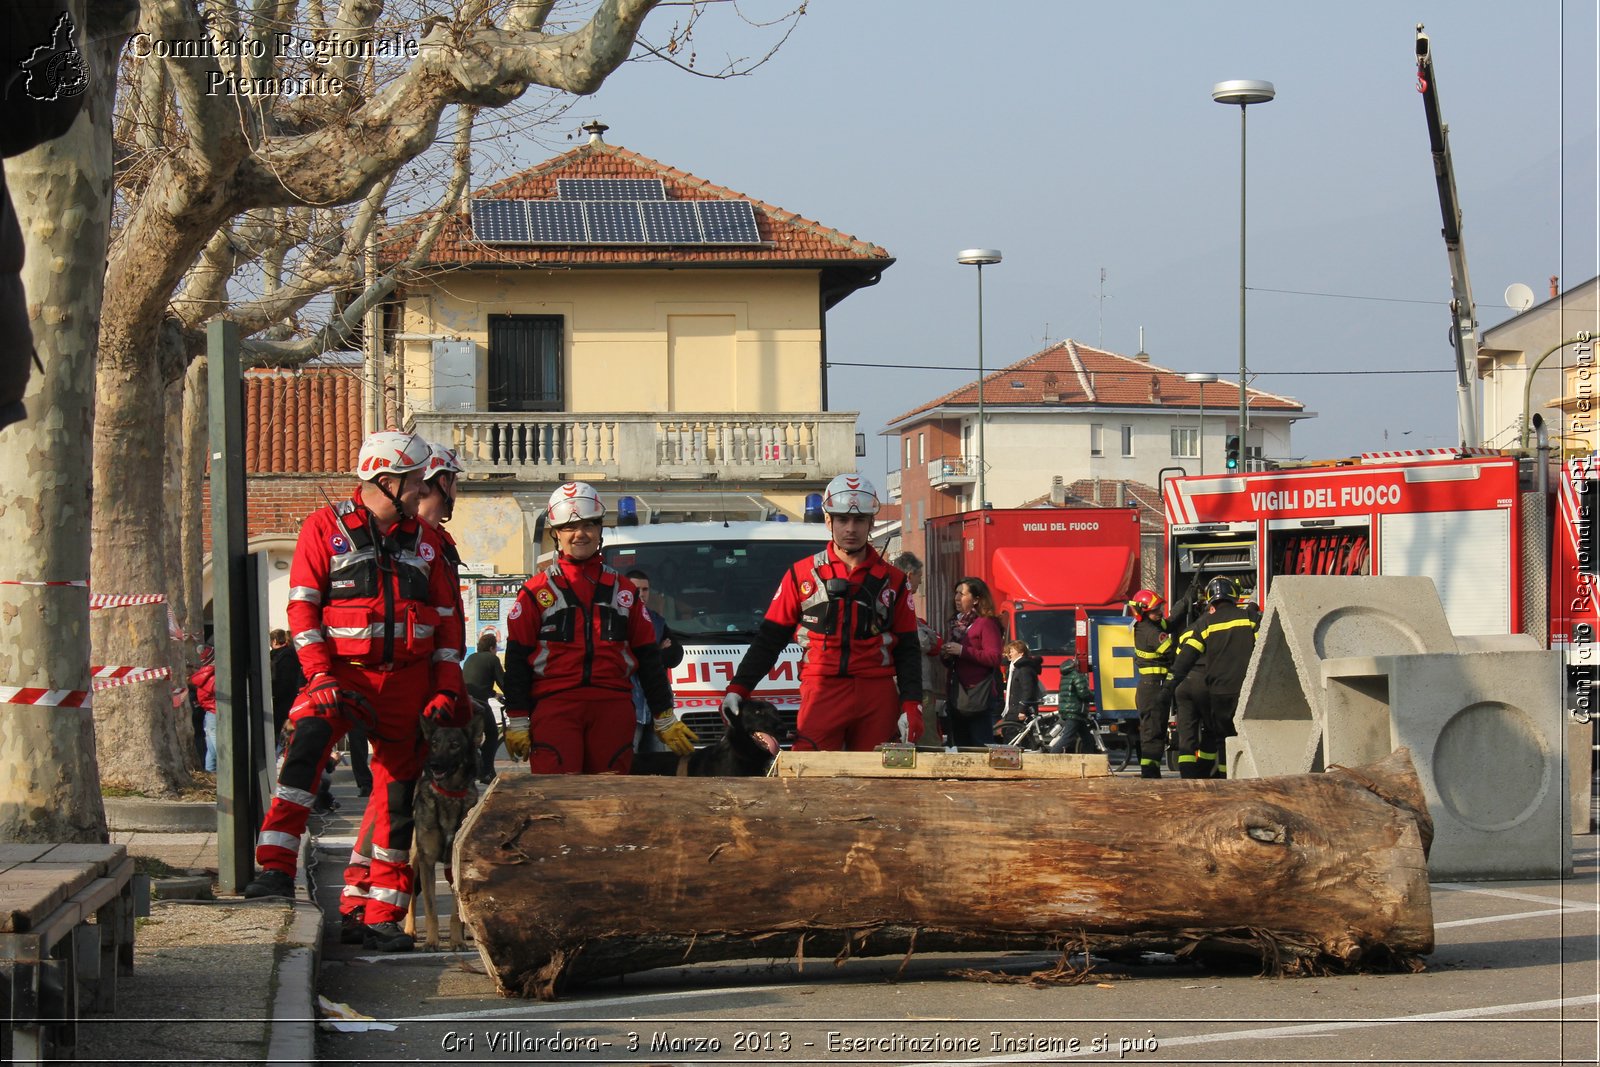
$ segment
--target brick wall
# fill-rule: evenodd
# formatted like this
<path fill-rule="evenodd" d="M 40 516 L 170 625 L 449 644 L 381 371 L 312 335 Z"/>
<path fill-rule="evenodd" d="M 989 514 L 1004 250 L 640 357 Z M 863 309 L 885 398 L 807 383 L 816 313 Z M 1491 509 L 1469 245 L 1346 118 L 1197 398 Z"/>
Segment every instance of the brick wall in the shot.
<path fill-rule="evenodd" d="M 296 538 L 304 518 L 330 501 L 337 502 L 350 496 L 354 485 L 353 477 L 344 471 L 330 474 L 300 475 L 259 475 L 247 477 L 247 538 L 273 534 Z M 211 552 L 211 512 L 209 478 L 202 490 L 202 520 L 205 551 Z"/>

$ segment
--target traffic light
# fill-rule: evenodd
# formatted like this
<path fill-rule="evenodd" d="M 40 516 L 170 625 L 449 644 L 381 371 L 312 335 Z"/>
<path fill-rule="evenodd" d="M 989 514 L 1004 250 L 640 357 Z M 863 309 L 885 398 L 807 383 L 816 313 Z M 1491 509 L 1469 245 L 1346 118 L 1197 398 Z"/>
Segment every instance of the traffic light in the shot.
<path fill-rule="evenodd" d="M 1225 466 L 1228 471 L 1239 471 L 1241 462 L 1240 453 L 1240 437 L 1236 435 L 1228 435 L 1225 441 Z"/>

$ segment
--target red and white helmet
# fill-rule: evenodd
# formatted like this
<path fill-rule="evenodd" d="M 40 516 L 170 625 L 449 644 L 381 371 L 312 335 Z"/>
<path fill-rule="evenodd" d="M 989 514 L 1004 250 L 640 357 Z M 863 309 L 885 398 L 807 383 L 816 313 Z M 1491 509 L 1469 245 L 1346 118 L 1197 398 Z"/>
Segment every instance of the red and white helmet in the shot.
<path fill-rule="evenodd" d="M 871 482 L 858 473 L 838 475 L 829 482 L 823 494 L 822 509 L 825 513 L 838 515 L 851 514 L 875 515 L 879 509 L 879 501 L 874 487 Z"/>
<path fill-rule="evenodd" d="M 1165 601 L 1158 593 L 1149 589 L 1139 589 L 1127 602 L 1128 610 L 1132 613 L 1143 615 L 1155 615 Z"/>
<path fill-rule="evenodd" d="M 559 487 L 550 496 L 547 509 L 547 525 L 552 529 L 588 520 L 602 520 L 605 514 L 605 507 L 597 491 L 586 482 L 569 482 Z"/>
<path fill-rule="evenodd" d="M 420 435 L 391 430 L 373 432 L 364 441 L 359 450 L 356 474 L 362 481 L 370 481 L 382 474 L 401 474 L 425 468 L 431 459 L 431 448 Z"/>
<path fill-rule="evenodd" d="M 463 472 L 457 453 L 452 449 L 437 443 L 431 443 L 430 447 L 431 453 L 423 480 L 431 480 L 441 474 L 458 474 Z"/>

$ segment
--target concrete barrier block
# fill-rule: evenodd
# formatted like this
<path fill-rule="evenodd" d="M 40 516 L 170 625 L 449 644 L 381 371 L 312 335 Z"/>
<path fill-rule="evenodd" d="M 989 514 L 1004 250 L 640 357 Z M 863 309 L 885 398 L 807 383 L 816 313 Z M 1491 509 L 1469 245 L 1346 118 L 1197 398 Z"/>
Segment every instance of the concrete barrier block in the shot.
<path fill-rule="evenodd" d="M 1538 650 L 1392 657 L 1387 665 L 1392 747 L 1410 747 L 1436 829 L 1429 864 L 1432 879 L 1549 878 L 1572 873 L 1568 772 L 1565 759 L 1566 724 L 1560 715 L 1560 653 Z"/>

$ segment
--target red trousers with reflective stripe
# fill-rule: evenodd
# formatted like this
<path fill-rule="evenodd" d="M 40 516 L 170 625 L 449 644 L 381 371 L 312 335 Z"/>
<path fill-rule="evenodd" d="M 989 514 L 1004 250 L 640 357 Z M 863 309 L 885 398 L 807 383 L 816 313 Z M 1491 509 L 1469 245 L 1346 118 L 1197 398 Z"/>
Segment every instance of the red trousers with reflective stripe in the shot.
<path fill-rule="evenodd" d="M 355 851 L 371 857 L 370 865 L 354 863 L 345 871 L 346 890 L 339 907 L 344 914 L 362 906 L 367 924 L 401 920 L 407 912 L 414 883 L 409 858 L 412 841 L 412 796 L 426 756 L 419 728 L 419 712 L 433 692 L 431 666 L 424 661 L 393 672 L 367 671 L 337 662 L 333 672 L 342 689 L 360 693 L 378 710 L 377 729 L 367 731 L 373 750 L 371 763 L 373 783 Z M 255 857 L 260 867 L 295 874 L 299 842 L 308 820 L 310 801 L 315 795 L 331 750 L 350 728 L 343 715 L 326 720 L 327 728 L 311 727 L 311 705 L 301 697 L 289 713 L 288 726 L 292 732 L 279 776 L 279 795 L 275 795 L 263 822 Z"/>
<path fill-rule="evenodd" d="M 870 751 L 880 744 L 898 740 L 899 697 L 896 679 L 892 676 L 861 678 L 846 676 L 814 676 L 802 678 L 800 707 L 797 719 L 797 737 L 793 747 L 795 751 Z"/>
<path fill-rule="evenodd" d="M 606 773 L 627 774 L 631 767 L 636 720 L 631 691 L 626 692 L 592 687 L 582 687 L 540 697 L 530 719 L 530 770 L 537 774 L 581 773 L 588 774 Z"/>

